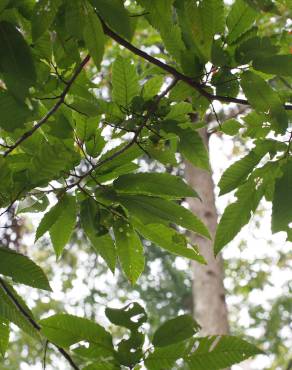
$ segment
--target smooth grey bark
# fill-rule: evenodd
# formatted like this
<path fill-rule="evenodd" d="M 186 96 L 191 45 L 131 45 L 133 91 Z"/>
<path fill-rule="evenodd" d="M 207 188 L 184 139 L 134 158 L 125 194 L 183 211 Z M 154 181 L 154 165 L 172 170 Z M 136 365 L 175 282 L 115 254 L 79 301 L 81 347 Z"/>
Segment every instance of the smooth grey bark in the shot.
<path fill-rule="evenodd" d="M 228 314 L 225 299 L 223 262 L 221 257 L 215 258 L 213 252 L 213 242 L 192 233 L 190 237 L 193 244 L 198 245 L 201 253 L 207 261 L 207 265 L 202 265 L 196 262 L 192 262 L 193 278 L 193 297 L 194 317 L 202 327 L 201 335 L 224 334 L 229 333 Z M 196 168 L 187 161 L 185 164 L 185 177 L 188 183 L 197 191 L 201 198 L 201 201 L 195 198 L 189 198 L 188 203 L 192 212 L 199 216 L 209 229 L 213 239 L 217 225 L 217 213 L 215 204 L 214 185 L 212 177 L 212 173 Z M 201 129 L 200 133 L 207 147 L 208 145 L 208 137 L 206 129 Z"/>

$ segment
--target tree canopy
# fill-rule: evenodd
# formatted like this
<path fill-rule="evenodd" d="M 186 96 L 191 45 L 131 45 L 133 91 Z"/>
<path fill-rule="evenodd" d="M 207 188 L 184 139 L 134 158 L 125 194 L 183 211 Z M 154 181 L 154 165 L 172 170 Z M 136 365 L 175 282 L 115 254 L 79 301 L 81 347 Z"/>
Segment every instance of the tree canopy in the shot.
<path fill-rule="evenodd" d="M 222 0 L 73 0 L 1 0 L 0 5 L 0 204 L 2 221 L 13 208 L 17 214 L 40 213 L 40 221 L 35 233 L 35 242 L 48 232 L 56 259 L 60 260 L 74 230 L 81 229 L 92 247 L 90 252 L 99 254 L 113 273 L 119 267 L 131 284 L 136 284 L 145 267 L 143 239 L 149 240 L 166 251 L 204 264 L 205 260 L 183 231 L 188 230 L 210 239 L 210 234 L 204 223 L 181 203 L 185 197 L 200 197 L 181 177 L 170 174 L 166 168 L 177 166 L 181 158 L 206 171 L 210 170 L 207 150 L 198 131 L 207 125 L 207 114 L 213 114 L 217 123 L 213 130 L 233 136 L 240 132 L 254 144 L 249 152 L 225 171 L 219 182 L 220 196 L 234 191 L 235 199 L 225 210 L 219 223 L 214 241 L 214 255 L 218 254 L 249 221 L 262 199 L 272 202 L 271 228 L 273 232 L 286 232 L 288 242 L 292 240 L 292 127 L 292 67 L 291 36 L 286 21 L 291 16 L 292 0 L 236 0 L 229 6 Z M 1 245 L 0 251 L 0 351 L 4 357 L 9 342 L 10 322 L 39 341 L 53 345 L 74 369 L 138 369 L 143 366 L 150 370 L 170 369 L 181 365 L 194 370 L 221 369 L 263 352 L 242 338 L 231 336 L 199 337 L 199 325 L 190 316 L 182 315 L 165 322 L 156 330 L 150 343 L 145 344 L 145 336 L 139 327 L 147 321 L 145 310 L 135 302 L 120 309 L 106 308 L 106 315 L 112 324 L 123 327 L 130 335 L 118 342 L 99 324 L 88 319 L 60 312 L 42 319 L 35 318 L 27 304 L 14 289 L 14 282 L 50 292 L 50 283 L 43 270 L 33 261 L 8 245 Z M 245 108 L 240 119 L 230 118 L 222 123 L 215 110 L 218 101 L 227 108 L 236 104 Z M 146 172 L 138 159 L 144 157 L 161 164 L 163 170 Z"/>

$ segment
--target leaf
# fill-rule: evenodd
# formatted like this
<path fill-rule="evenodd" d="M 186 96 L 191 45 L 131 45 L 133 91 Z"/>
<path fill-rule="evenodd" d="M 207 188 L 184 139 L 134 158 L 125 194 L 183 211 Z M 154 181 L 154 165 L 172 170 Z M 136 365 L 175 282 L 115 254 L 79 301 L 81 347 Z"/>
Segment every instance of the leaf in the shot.
<path fill-rule="evenodd" d="M 238 337 L 222 335 L 224 336 L 211 336 L 198 339 L 198 348 L 187 358 L 187 362 L 191 369 L 202 370 L 217 370 L 225 368 L 245 360 L 250 357 L 258 354 L 262 354 L 263 352 L 253 345 Z"/>
<path fill-rule="evenodd" d="M 180 140 L 178 147 L 179 152 L 196 167 L 209 171 L 210 169 L 209 158 L 207 150 L 199 134 L 195 130 L 191 129 L 180 130 L 179 134 Z"/>
<path fill-rule="evenodd" d="M 130 282 L 133 284 L 135 283 L 143 271 L 144 267 L 145 261 L 143 253 L 143 246 L 140 239 L 130 224 L 124 220 L 120 219 L 115 222 L 114 227 L 114 232 L 116 243 L 117 252 L 122 268 Z"/>
<path fill-rule="evenodd" d="M 94 12 L 90 4 L 84 1 L 84 7 L 86 20 L 85 25 L 83 32 L 83 35 L 86 47 L 88 48 L 89 52 L 92 57 L 97 68 L 99 69 L 101 62 L 103 58 L 104 50 L 105 39 L 103 30 L 102 25 L 98 17 Z"/>
<path fill-rule="evenodd" d="M 21 313 L 1 286 L 0 287 L 0 317 L 8 320 L 8 321 L 13 323 L 28 334 L 34 338 L 39 339 L 39 333 L 30 322 L 27 317 L 25 317 L 23 313 Z M 8 282 L 5 282 L 5 284 L 9 289 L 17 300 L 21 305 L 23 309 L 29 317 L 34 318 L 31 312 L 22 299 Z"/>
<path fill-rule="evenodd" d="M 284 108 L 280 99 L 276 92 L 270 87 L 266 81 L 256 74 L 249 71 L 247 71 L 242 74 L 241 85 L 246 96 L 253 108 L 260 112 L 268 113 L 276 122 L 276 127 L 273 127 L 277 133 L 282 133 L 286 130 L 288 123 L 288 118 Z"/>
<path fill-rule="evenodd" d="M 155 347 L 164 347 L 184 340 L 193 336 L 200 328 L 200 327 L 193 319 L 190 315 L 182 315 L 167 321 L 160 326 L 154 333 L 152 342 Z"/>
<path fill-rule="evenodd" d="M 187 209 L 173 202 L 161 198 L 142 196 L 140 196 L 120 196 L 116 199 L 129 211 L 130 215 L 136 217 L 141 222 L 147 225 L 152 223 L 165 224 L 171 222 L 193 231 L 210 239 L 210 235 L 206 227 L 200 219 Z"/>
<path fill-rule="evenodd" d="M 231 44 L 235 41 L 245 32 L 251 27 L 258 15 L 258 12 L 247 4 L 247 2 L 243 0 L 236 0 L 232 6 L 230 11 L 227 17 L 226 22 L 229 32 L 227 38 L 228 43 Z"/>
<path fill-rule="evenodd" d="M 44 216 L 39 225 L 37 229 L 36 234 L 35 240 L 38 240 L 42 235 L 48 231 L 50 232 L 50 235 L 57 257 L 61 255 L 63 250 L 65 246 L 68 242 L 73 231 L 76 221 L 77 214 L 76 203 L 76 198 L 70 195 L 65 194 L 56 205 L 49 210 Z"/>
<path fill-rule="evenodd" d="M 3 73 L 5 82 L 8 88 L 16 97 L 20 97 L 22 99 L 27 95 L 29 87 L 30 87 L 36 82 L 36 74 L 34 65 L 30 50 L 30 49 L 21 33 L 11 23 L 4 21 L 0 21 L 0 50 L 2 50 L 0 57 L 0 71 Z"/>
<path fill-rule="evenodd" d="M 142 95 L 145 100 L 148 100 L 152 98 L 159 93 L 160 90 L 162 86 L 164 80 L 164 76 L 158 75 L 156 75 L 146 81 L 142 88 Z"/>
<path fill-rule="evenodd" d="M 229 167 L 227 169 L 223 174 L 220 180 L 218 185 L 220 189 L 220 194 L 218 195 L 223 195 L 238 187 L 246 178 L 249 174 L 255 167 L 259 163 L 262 158 L 268 151 L 259 151 L 251 150 L 248 154 L 238 161 L 234 163 Z"/>
<path fill-rule="evenodd" d="M 213 40 L 216 33 L 222 33 L 224 30 L 224 2 L 221 0 L 203 0 L 199 3 L 191 2 L 187 2 L 186 7 L 186 11 L 188 16 L 190 20 L 191 31 L 193 40 L 198 51 L 205 61 L 209 61 L 211 58 L 211 52 Z"/>
<path fill-rule="evenodd" d="M 291 198 L 292 190 L 292 162 L 290 158 L 281 168 L 281 170 L 283 173 L 282 177 L 281 177 L 276 180 L 272 211 L 272 229 L 273 233 L 280 231 L 286 231 L 287 233 L 291 232 L 292 214 L 291 210 L 292 208 L 292 196 Z"/>
<path fill-rule="evenodd" d="M 93 363 L 88 365 L 83 368 L 83 370 L 120 370 L 120 367 L 117 365 L 112 364 L 102 360 L 97 363 Z"/>
<path fill-rule="evenodd" d="M 183 357 L 186 351 L 186 342 L 180 342 L 168 346 L 155 348 L 154 352 L 150 353 L 146 359 L 145 364 L 148 370 L 155 370 L 172 369 L 175 362 L 179 359 Z"/>
<path fill-rule="evenodd" d="M 122 36 L 129 40 L 132 38 L 133 33 L 128 13 L 124 6 L 122 2 L 118 0 L 93 0 L 94 5 L 104 21 L 115 31 L 119 33 Z"/>
<path fill-rule="evenodd" d="M 57 13 L 58 9 L 61 4 L 61 0 L 39 0 L 36 4 L 34 8 L 32 19 L 32 32 L 33 40 L 35 41 L 45 33 L 50 27 Z"/>
<path fill-rule="evenodd" d="M 24 128 L 24 125 L 28 118 L 30 114 L 29 110 L 25 104 L 18 101 L 8 92 L 0 89 L 0 109 L 1 113 L 0 122 L 0 127 L 7 131 L 7 132 L 11 132 L 19 128 Z"/>
<path fill-rule="evenodd" d="M 114 181 L 113 185 L 116 191 L 120 193 L 131 194 L 138 194 L 147 195 L 160 196 L 164 198 L 174 199 L 178 199 L 186 197 L 198 197 L 197 193 L 187 184 L 183 181 L 180 177 L 171 175 L 167 173 L 138 173 L 134 174 L 130 174 L 121 176 Z"/>
<path fill-rule="evenodd" d="M 292 55 L 272 55 L 268 56 L 264 55 L 266 56 L 262 56 L 259 58 L 255 58 L 253 62 L 253 67 L 257 70 L 270 74 L 273 74 L 281 76 L 292 76 Z"/>
<path fill-rule="evenodd" d="M 4 359 L 8 346 L 9 342 L 9 332 L 10 334 L 9 322 L 8 320 L 0 317 L 0 353 Z"/>
<path fill-rule="evenodd" d="M 184 235 L 180 234 L 173 229 L 169 227 L 162 224 L 157 224 L 151 223 L 146 225 L 142 223 L 135 219 L 132 220 L 132 221 L 135 228 L 144 238 L 149 240 L 164 249 L 174 254 L 194 260 L 205 265 L 206 261 L 205 260 L 194 246 L 188 247 L 187 240 Z"/>
<path fill-rule="evenodd" d="M 220 96 L 230 96 L 235 97 L 238 95 L 239 89 L 239 84 L 237 78 L 237 76 L 233 74 L 226 68 L 222 68 L 212 76 L 212 84 L 215 86 L 216 90 L 216 94 Z"/>
<path fill-rule="evenodd" d="M 253 37 L 241 43 L 238 47 L 235 52 L 235 57 L 237 62 L 241 64 L 247 64 L 252 60 L 260 58 L 261 59 L 276 54 L 278 50 L 278 47 L 272 44 L 271 38 L 267 37 Z"/>
<path fill-rule="evenodd" d="M 113 64 L 112 71 L 112 83 L 113 87 L 112 96 L 114 101 L 123 108 L 127 108 L 130 104 L 132 100 L 139 92 L 139 88 L 137 74 L 134 66 L 129 59 L 122 58 L 120 55 L 115 60 Z"/>
<path fill-rule="evenodd" d="M 31 260 L 27 257 L 8 248 L 0 246 L 0 274 L 7 276 L 9 276 L 16 282 L 40 289 L 51 291 L 51 288 L 48 280 L 42 269 Z"/>
<path fill-rule="evenodd" d="M 135 330 L 139 328 L 147 319 L 147 315 L 143 307 L 137 302 L 133 302 L 119 309 L 106 307 L 105 313 L 110 322 L 118 326 L 121 326 L 131 330 Z"/>
<path fill-rule="evenodd" d="M 229 119 L 221 124 L 220 131 L 222 131 L 224 134 L 233 136 L 237 134 L 238 134 L 239 129 L 243 127 L 237 120 L 233 119 Z"/>
<path fill-rule="evenodd" d="M 76 316 L 67 314 L 57 314 L 44 319 L 40 320 L 41 332 L 48 340 L 62 347 L 67 347 L 84 340 L 107 349 L 112 349 L 112 339 L 110 334 L 100 325 L 90 320 Z"/>
<path fill-rule="evenodd" d="M 80 215 L 82 227 L 96 252 L 101 255 L 101 256 L 106 262 L 111 271 L 114 273 L 115 269 L 116 261 L 116 251 L 114 243 L 112 239 L 109 234 L 100 234 L 98 229 L 101 225 L 98 224 L 97 216 L 98 210 L 95 203 L 93 199 L 87 199 L 81 203 L 81 213 Z"/>
<path fill-rule="evenodd" d="M 184 123 L 185 122 L 189 121 L 189 119 L 187 115 L 188 114 L 193 112 L 193 108 L 191 104 L 187 102 L 180 102 L 170 107 L 170 111 L 165 118 L 166 119 L 173 120 Z"/>
<path fill-rule="evenodd" d="M 144 334 L 138 330 L 141 325 L 147 320 L 147 316 L 144 309 L 138 303 L 134 302 L 135 303 L 131 303 L 120 309 L 107 308 L 105 312 L 107 317 L 113 324 L 125 327 L 130 329 L 131 333 L 130 337 L 126 339 L 122 339 L 118 344 L 118 348 L 117 352 L 116 357 L 119 362 L 119 364 L 133 368 L 134 365 L 140 362 L 143 355 L 142 348 L 145 338 Z"/>
<path fill-rule="evenodd" d="M 216 255 L 220 252 L 223 247 L 234 238 L 245 224 L 247 224 L 251 216 L 251 213 L 255 211 L 263 195 L 263 190 L 260 186 L 257 190 L 256 184 L 253 179 L 252 179 L 240 186 L 236 194 L 237 201 L 227 206 L 218 225 L 215 237 L 214 250 Z"/>

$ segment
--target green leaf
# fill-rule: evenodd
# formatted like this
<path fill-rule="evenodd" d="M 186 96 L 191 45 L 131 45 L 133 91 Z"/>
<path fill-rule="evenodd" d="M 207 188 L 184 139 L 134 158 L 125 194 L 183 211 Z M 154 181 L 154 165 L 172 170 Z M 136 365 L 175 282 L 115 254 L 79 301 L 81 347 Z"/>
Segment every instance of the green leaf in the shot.
<path fill-rule="evenodd" d="M 133 302 L 125 306 L 120 309 L 106 307 L 105 313 L 110 322 L 118 326 L 121 326 L 131 330 L 135 330 L 139 328 L 147 319 L 147 315 L 143 307 L 137 302 Z"/>
<path fill-rule="evenodd" d="M 198 197 L 197 193 L 179 177 L 171 175 L 167 173 L 138 173 L 134 174 L 130 174 L 121 176 L 113 182 L 114 187 L 116 191 L 120 193 L 133 194 L 151 195 L 156 196 L 160 196 L 164 198 L 174 199 L 178 199 L 186 197 Z"/>
<path fill-rule="evenodd" d="M 65 246 L 68 242 L 73 231 L 76 221 L 77 214 L 76 201 L 75 197 L 65 194 L 56 205 L 49 210 L 44 216 L 39 225 L 36 232 L 36 236 L 35 240 L 38 240 L 42 235 L 48 231 L 50 232 L 50 235 L 57 257 L 61 255 L 63 250 Z"/>
<path fill-rule="evenodd" d="M 3 20 L 0 24 L 0 50 L 3 50 L 0 54 L 0 71 L 3 73 L 5 82 L 8 88 L 16 97 L 20 97 L 21 99 L 27 95 L 28 89 L 36 82 L 36 76 L 35 69 L 29 46 L 27 44 L 22 34 L 10 23 Z"/>
<path fill-rule="evenodd" d="M 52 291 L 48 280 L 42 269 L 31 260 L 27 257 L 8 248 L 0 246 L 0 274 L 7 276 L 9 276 L 16 282 L 40 289 Z"/>
<path fill-rule="evenodd" d="M 257 70 L 270 74 L 273 74 L 281 76 L 292 76 L 292 55 L 275 55 L 267 56 L 265 55 L 255 59 L 253 62 L 253 67 Z"/>
<path fill-rule="evenodd" d="M 152 98 L 159 93 L 160 90 L 162 86 L 164 80 L 164 76 L 158 75 L 156 75 L 146 81 L 142 88 L 142 95 L 145 100 L 151 99 Z"/>
<path fill-rule="evenodd" d="M 143 253 L 143 246 L 139 237 L 134 230 L 132 226 L 127 222 L 121 219 L 115 222 L 114 227 L 114 232 L 116 243 L 117 252 L 122 268 L 130 282 L 133 284 L 135 283 L 143 271 L 144 267 L 145 261 Z"/>
<path fill-rule="evenodd" d="M 88 48 L 89 52 L 92 57 L 97 68 L 99 69 L 102 59 L 103 59 L 105 38 L 103 30 L 102 25 L 98 17 L 93 10 L 90 4 L 84 1 L 84 11 L 86 19 L 83 35 L 86 47 Z"/>
<path fill-rule="evenodd" d="M 144 196 L 119 196 L 117 200 L 129 211 L 130 215 L 136 217 L 141 222 L 145 224 L 159 223 L 160 224 L 174 223 L 208 238 L 210 238 L 210 235 L 206 227 L 200 219 L 187 209 L 171 201 L 164 199 L 153 197 Z"/>
<path fill-rule="evenodd" d="M 276 54 L 279 48 L 271 43 L 271 38 L 267 37 L 253 37 L 241 43 L 235 52 L 235 57 L 237 62 L 241 64 L 247 64 L 252 60 L 260 58 L 260 60 L 268 56 Z"/>
<path fill-rule="evenodd" d="M 243 182 L 256 166 L 267 152 L 264 147 L 263 150 L 251 150 L 248 154 L 238 161 L 234 163 L 229 167 L 227 169 L 223 174 L 220 180 L 218 185 L 220 189 L 220 195 L 225 194 L 236 188 Z"/>
<path fill-rule="evenodd" d="M 226 96 L 236 97 L 239 91 L 239 83 L 236 76 L 230 72 L 231 71 L 226 68 L 221 68 L 218 72 L 213 75 L 212 80 L 212 84 L 215 86 L 217 95 Z"/>
<path fill-rule="evenodd" d="M 233 136 L 237 134 L 238 134 L 239 129 L 243 127 L 237 120 L 233 119 L 228 119 L 230 120 L 225 121 L 221 124 L 220 131 L 222 131 L 224 134 Z"/>
<path fill-rule="evenodd" d="M 0 109 L 1 113 L 0 122 L 0 127 L 7 131 L 7 132 L 11 132 L 19 128 L 24 128 L 24 125 L 28 118 L 30 114 L 29 110 L 25 104 L 18 101 L 7 91 L 1 90 L 0 93 Z"/>
<path fill-rule="evenodd" d="M 115 268 L 116 264 L 116 251 L 114 243 L 112 239 L 109 234 L 101 235 L 99 228 L 102 226 L 98 224 L 98 209 L 93 199 L 87 199 L 81 203 L 81 213 L 80 215 L 82 227 L 96 252 L 101 255 L 101 256 L 106 262 L 111 271 L 114 273 Z"/>
<path fill-rule="evenodd" d="M 191 31 L 193 40 L 198 51 L 205 61 L 209 61 L 211 58 L 211 53 L 214 36 L 217 33 L 222 33 L 224 30 L 224 2 L 221 0 L 203 0 L 199 3 L 191 2 L 192 1 L 187 2 L 186 7 L 187 14 L 190 20 Z"/>
<path fill-rule="evenodd" d="M 266 81 L 256 74 L 252 72 L 249 71 L 242 73 L 241 84 L 244 92 L 252 107 L 259 112 L 269 113 L 272 119 L 276 120 L 276 127 L 273 127 L 277 133 L 282 133 L 286 130 L 288 123 L 288 118 L 286 112 L 280 99 L 276 92 L 270 86 Z"/>
<path fill-rule="evenodd" d="M 155 347 L 164 347 L 184 340 L 193 336 L 200 328 L 200 326 L 193 319 L 190 315 L 182 315 L 170 320 L 169 320 L 164 323 L 155 331 L 152 342 Z"/>
<path fill-rule="evenodd" d="M 93 363 L 88 365 L 83 368 L 83 370 L 120 370 L 120 366 L 109 363 L 104 361 L 105 360 L 101 360 L 97 363 Z"/>
<path fill-rule="evenodd" d="M 178 151 L 182 154 L 184 158 L 188 160 L 195 166 L 209 171 L 210 169 L 208 152 L 199 133 L 190 125 L 193 125 L 189 123 L 178 125 L 177 121 L 169 120 L 165 120 L 162 127 L 164 131 L 168 133 L 172 133 L 176 134 L 179 138 Z"/>
<path fill-rule="evenodd" d="M 276 180 L 275 187 L 272 212 L 272 229 L 273 233 L 280 231 L 291 232 L 292 214 L 291 209 L 292 211 L 292 162 L 291 158 L 280 168 L 283 173 L 282 177 Z"/>
<path fill-rule="evenodd" d="M 188 114 L 193 112 L 193 108 L 191 104 L 187 102 L 180 102 L 170 107 L 170 111 L 165 118 L 166 119 L 173 120 L 184 123 L 185 122 L 189 121 Z"/>
<path fill-rule="evenodd" d="M 40 320 L 41 332 L 48 340 L 62 347 L 67 347 L 84 340 L 107 349 L 112 349 L 112 339 L 110 334 L 100 325 L 88 319 L 66 314 L 57 314 L 44 319 Z"/>
<path fill-rule="evenodd" d="M 112 71 L 112 83 L 113 87 L 112 96 L 114 101 L 123 108 L 128 108 L 134 96 L 138 95 L 139 91 L 138 79 L 135 67 L 129 59 L 122 58 L 120 55 L 115 60 L 113 64 Z"/>
<path fill-rule="evenodd" d="M 217 370 L 225 368 L 245 360 L 250 357 L 258 354 L 262 354 L 263 352 L 253 345 L 238 337 L 222 335 L 224 336 L 212 336 L 198 339 L 198 348 L 187 358 L 187 362 L 191 369 L 202 370 Z"/>
<path fill-rule="evenodd" d="M 140 222 L 136 219 L 132 219 L 133 224 L 136 230 L 146 239 L 151 241 L 162 248 L 174 254 L 194 260 L 200 263 L 205 264 L 205 259 L 201 256 L 196 247 L 192 246 L 188 247 L 188 242 L 185 236 L 177 232 L 173 229 L 169 227 L 162 224 L 157 224 L 151 223 L 146 225 Z"/>
<path fill-rule="evenodd" d="M 50 27 L 57 13 L 58 9 L 61 4 L 61 0 L 41 0 L 36 3 L 34 10 L 32 20 L 32 32 L 33 40 L 35 41 L 45 33 Z"/>
<path fill-rule="evenodd" d="M 30 322 L 27 317 L 25 317 L 23 313 L 21 313 L 14 303 L 1 286 L 0 288 L 0 317 L 8 320 L 8 321 L 13 323 L 28 334 L 34 338 L 40 339 L 38 331 L 34 327 Z M 32 312 L 31 312 L 22 299 L 8 282 L 5 282 L 5 284 L 13 295 L 21 305 L 23 309 L 29 317 L 33 318 Z"/>
<path fill-rule="evenodd" d="M 123 3 L 119 0 L 92 0 L 92 1 L 98 12 L 102 18 L 111 28 L 122 36 L 129 40 L 132 38 L 133 33 L 132 28 L 127 10 L 124 7 Z"/>
<path fill-rule="evenodd" d="M 217 228 L 214 245 L 214 250 L 216 255 L 220 252 L 223 247 L 234 238 L 245 224 L 247 224 L 251 216 L 251 213 L 255 211 L 263 195 L 263 191 L 262 187 L 257 188 L 256 182 L 252 179 L 240 186 L 236 194 L 237 201 L 227 206 L 224 212 Z"/>
<path fill-rule="evenodd" d="M 251 27 L 258 15 L 258 12 L 247 4 L 247 2 L 243 0 L 236 0 L 232 6 L 230 11 L 227 17 L 226 22 L 229 32 L 227 38 L 228 43 L 231 44 L 235 41 L 245 32 Z"/>
<path fill-rule="evenodd" d="M 153 370 L 172 369 L 175 362 L 179 359 L 183 357 L 186 351 L 186 342 L 180 342 L 170 345 L 171 346 L 159 347 L 155 348 L 154 352 L 150 353 L 146 359 L 145 364 L 148 370 Z"/>
<path fill-rule="evenodd" d="M 10 334 L 9 322 L 8 320 L 0 317 L 0 353 L 3 358 L 5 357 L 5 354 L 7 350 L 9 342 L 9 332 Z"/>

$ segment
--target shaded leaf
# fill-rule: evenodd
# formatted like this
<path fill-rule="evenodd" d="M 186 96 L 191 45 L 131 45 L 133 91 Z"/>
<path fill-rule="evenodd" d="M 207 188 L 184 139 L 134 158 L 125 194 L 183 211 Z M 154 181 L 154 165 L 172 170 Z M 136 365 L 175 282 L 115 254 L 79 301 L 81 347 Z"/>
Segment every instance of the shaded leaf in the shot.
<path fill-rule="evenodd" d="M 171 175 L 167 173 L 138 173 L 134 174 L 130 174 L 121 176 L 113 183 L 115 190 L 121 193 L 133 194 L 137 194 L 159 196 L 172 199 L 177 199 L 185 197 L 198 197 L 197 193 L 179 177 Z"/>
<path fill-rule="evenodd" d="M 147 224 L 157 223 L 167 224 L 171 222 L 186 228 L 204 236 L 210 238 L 209 232 L 203 222 L 189 210 L 175 203 L 164 199 L 144 196 L 119 196 L 118 201 L 129 211 L 131 215 L 137 218 L 141 222 Z"/>
<path fill-rule="evenodd" d="M 98 214 L 98 210 L 95 203 L 93 199 L 87 199 L 81 203 L 81 215 L 80 215 L 82 227 L 96 252 L 101 255 L 101 256 L 106 262 L 111 271 L 114 272 L 116 263 L 116 251 L 114 243 L 112 239 L 108 233 L 106 234 L 100 230 L 103 226 L 99 225 L 99 221 L 97 218 Z"/>
<path fill-rule="evenodd" d="M 193 336 L 200 328 L 200 327 L 193 319 L 190 315 L 182 315 L 167 321 L 160 326 L 154 333 L 152 342 L 155 347 L 164 347 L 184 340 Z"/>
<path fill-rule="evenodd" d="M 102 25 L 98 17 L 93 10 L 90 4 L 84 1 L 84 5 L 86 21 L 85 26 L 83 31 L 83 35 L 86 46 L 88 48 L 89 52 L 92 57 L 97 68 L 99 69 L 102 59 L 103 59 L 105 38 L 103 30 Z"/>
<path fill-rule="evenodd" d="M 232 6 L 230 11 L 227 17 L 226 22 L 229 32 L 227 38 L 228 43 L 233 43 L 237 39 L 246 31 L 250 28 L 257 17 L 258 14 L 256 10 L 249 6 L 246 1 L 242 0 L 236 0 Z"/>
<path fill-rule="evenodd" d="M 113 64 L 112 71 L 112 83 L 113 87 L 112 96 L 114 101 L 123 108 L 127 108 L 130 104 L 134 96 L 138 95 L 139 89 L 137 74 L 134 66 L 129 59 L 122 58 L 121 56 L 118 56 Z"/>
<path fill-rule="evenodd" d="M 283 175 L 276 180 L 275 187 L 272 212 L 272 231 L 274 232 L 285 231 L 291 234 L 292 212 L 291 213 L 292 207 L 292 161 L 288 160 L 281 168 Z"/>

